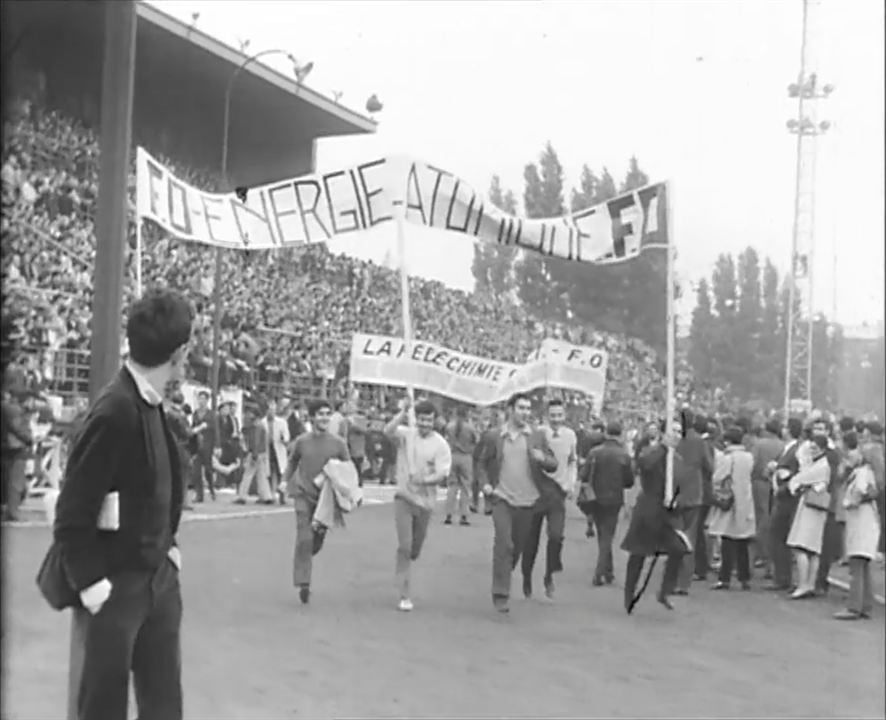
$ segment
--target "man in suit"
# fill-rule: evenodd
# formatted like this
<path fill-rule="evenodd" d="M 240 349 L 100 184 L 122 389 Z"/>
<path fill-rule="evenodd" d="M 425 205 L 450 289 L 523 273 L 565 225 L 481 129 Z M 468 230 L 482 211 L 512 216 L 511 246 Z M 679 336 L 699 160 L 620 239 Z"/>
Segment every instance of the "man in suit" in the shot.
<path fill-rule="evenodd" d="M 752 469 L 752 486 L 756 524 L 756 536 L 753 546 L 755 550 L 754 567 L 765 567 L 767 576 L 771 576 L 770 566 L 771 560 L 769 550 L 769 529 L 772 500 L 771 463 L 776 463 L 784 451 L 784 442 L 781 438 L 781 422 L 776 418 L 771 418 L 766 422 L 762 436 L 756 439 L 752 448 L 754 463 Z"/>
<path fill-rule="evenodd" d="M 479 499 L 483 485 L 481 481 L 480 466 L 484 458 L 493 452 L 493 448 L 496 443 L 501 431 L 501 422 L 499 412 L 493 409 L 489 415 L 485 430 L 481 433 L 474 451 L 474 472 L 472 492 L 472 512 L 479 512 Z M 484 514 L 488 516 L 493 513 L 489 496 L 484 496 Z"/>
<path fill-rule="evenodd" d="M 59 547 L 65 573 L 79 597 L 81 605 L 73 609 L 73 641 L 83 645 L 84 660 L 77 695 L 77 717 L 81 720 L 122 720 L 127 717 L 129 679 L 132 672 L 140 718 L 182 719 L 181 651 L 180 634 L 182 602 L 179 580 L 181 556 L 176 540 L 183 500 L 180 458 L 162 404 L 166 384 L 183 379 L 194 311 L 182 296 L 167 290 L 149 292 L 130 307 L 126 327 L 130 355 L 123 369 L 98 395 L 72 448 L 56 510 L 54 538 Z M 110 513 L 102 513 L 103 503 Z"/>
<path fill-rule="evenodd" d="M 701 519 L 705 484 L 711 480 L 713 473 L 713 457 L 706 442 L 695 429 L 691 415 L 687 411 L 683 421 L 685 432 L 679 443 L 676 451 L 682 459 L 681 471 L 674 473 L 675 489 L 677 493 L 677 504 L 683 531 L 688 538 L 694 539 L 698 533 L 698 526 Z M 688 595 L 695 568 L 695 553 L 688 553 L 683 557 L 674 595 Z"/>
<path fill-rule="evenodd" d="M 769 468 L 772 473 L 774 503 L 769 525 L 770 555 L 773 562 L 773 582 L 765 588 L 774 591 L 789 591 L 792 586 L 792 563 L 791 550 L 786 543 L 798 502 L 798 497 L 791 494 L 788 488 L 788 482 L 799 470 L 798 451 L 801 445 L 801 437 L 803 430 L 802 420 L 792 416 L 787 423 L 787 441 L 780 456 L 774 463 L 770 461 Z"/>
<path fill-rule="evenodd" d="M 283 474 L 287 467 L 288 458 L 287 451 L 287 446 L 290 440 L 286 421 L 277 415 L 277 401 L 272 398 L 268 400 L 266 414 L 262 421 L 266 434 L 268 444 L 270 485 L 272 496 L 276 494 L 281 505 L 286 504 L 284 491 L 280 487 Z"/>
<path fill-rule="evenodd" d="M 525 546 L 536 504 L 541 496 L 538 487 L 544 473 L 554 473 L 557 469 L 557 462 L 543 431 L 530 429 L 531 400 L 525 393 L 516 393 L 508 401 L 508 420 L 491 443 L 485 449 L 478 468 L 483 484 L 483 493 L 491 506 L 494 529 L 492 580 L 492 595 L 494 607 L 501 613 L 508 613 L 512 570 L 516 567 Z"/>
<path fill-rule="evenodd" d="M 216 443 L 215 436 L 215 417 L 209 405 L 210 394 L 204 390 L 200 390 L 197 395 L 197 404 L 192 419 L 192 428 L 198 440 L 197 445 L 197 451 L 191 467 L 191 476 L 196 496 L 195 501 L 201 504 L 204 500 L 204 482 L 208 486 L 211 498 L 215 501 L 214 473 L 212 469 L 212 452 Z"/>
<path fill-rule="evenodd" d="M 617 422 L 610 422 L 606 428 L 605 441 L 591 450 L 582 469 L 581 482 L 591 486 L 590 514 L 597 528 L 598 556 L 592 582 L 595 587 L 614 582 L 614 570 L 612 554 L 612 545 L 620 512 L 624 504 L 624 490 L 633 486 L 634 478 L 631 458 L 622 441 L 622 425 Z"/>

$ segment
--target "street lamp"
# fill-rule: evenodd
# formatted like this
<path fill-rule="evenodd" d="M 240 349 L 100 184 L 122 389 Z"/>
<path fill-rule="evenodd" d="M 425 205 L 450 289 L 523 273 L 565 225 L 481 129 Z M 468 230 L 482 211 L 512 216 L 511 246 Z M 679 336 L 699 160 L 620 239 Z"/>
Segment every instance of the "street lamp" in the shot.
<path fill-rule="evenodd" d="M 215 441 L 218 442 L 219 429 L 218 420 L 218 406 L 220 359 L 221 290 L 222 276 L 222 247 L 216 248 L 213 293 L 213 341 L 211 382 L 213 414 L 215 418 L 214 427 Z M 300 83 L 307 73 L 300 67 L 291 53 L 278 49 L 269 49 L 257 53 L 245 59 L 234 71 L 229 79 L 225 94 L 221 164 L 221 172 L 226 191 L 231 190 L 227 172 L 231 98 L 234 85 L 242 70 L 259 58 L 275 54 L 285 55 L 293 64 L 293 72 Z M 298 77 L 301 69 L 303 77 Z"/>

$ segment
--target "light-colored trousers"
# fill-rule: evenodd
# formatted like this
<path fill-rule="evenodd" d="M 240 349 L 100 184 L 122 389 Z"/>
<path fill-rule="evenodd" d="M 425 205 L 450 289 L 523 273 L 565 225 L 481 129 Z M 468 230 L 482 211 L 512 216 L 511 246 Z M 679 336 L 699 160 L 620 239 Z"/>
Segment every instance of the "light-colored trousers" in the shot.
<path fill-rule="evenodd" d="M 237 497 L 246 500 L 251 484 L 255 478 L 257 493 L 260 500 L 264 501 L 272 499 L 271 489 L 269 483 L 269 457 L 267 453 L 262 453 L 256 457 L 251 454 L 245 456 L 243 462 L 243 475 L 238 490 Z"/>
<path fill-rule="evenodd" d="M 431 510 L 422 508 L 400 497 L 394 499 L 394 512 L 398 543 L 395 568 L 395 583 L 401 598 L 410 598 L 410 573 L 411 563 L 418 559 L 426 537 L 431 515 Z"/>
<path fill-rule="evenodd" d="M 462 516 L 467 515 L 471 499 L 473 472 L 473 459 L 471 455 L 458 452 L 452 452 L 452 466 L 449 478 L 445 509 L 446 515 L 454 515 L 456 510 L 456 499 L 458 499 L 458 514 Z"/>

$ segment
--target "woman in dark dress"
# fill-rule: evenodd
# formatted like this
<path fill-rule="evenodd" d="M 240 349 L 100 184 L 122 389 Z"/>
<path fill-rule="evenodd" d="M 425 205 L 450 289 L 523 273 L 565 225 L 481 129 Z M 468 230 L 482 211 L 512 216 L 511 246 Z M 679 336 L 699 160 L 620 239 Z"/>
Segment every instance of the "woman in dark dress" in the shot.
<path fill-rule="evenodd" d="M 624 603 L 626 611 L 630 614 L 633 608 L 636 589 L 642 574 L 646 558 L 664 554 L 668 557 L 657 599 L 665 608 L 673 609 L 668 597 L 674 591 L 683 555 L 691 549 L 675 528 L 673 513 L 664 506 L 667 447 L 676 448 L 679 437 L 662 436 L 661 428 L 654 423 L 647 426 L 646 435 L 637 448 L 636 464 L 640 480 L 641 491 L 632 512 L 630 525 L 621 546 L 629 555 L 624 586 Z M 675 451 L 673 474 L 677 475 L 680 460 Z"/>

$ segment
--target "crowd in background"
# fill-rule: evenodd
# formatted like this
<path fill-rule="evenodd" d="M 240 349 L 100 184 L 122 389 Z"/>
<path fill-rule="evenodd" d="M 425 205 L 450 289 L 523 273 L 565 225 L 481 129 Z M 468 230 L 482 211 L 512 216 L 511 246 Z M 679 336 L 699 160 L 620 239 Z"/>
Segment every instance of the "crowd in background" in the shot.
<path fill-rule="evenodd" d="M 98 143 L 96 133 L 72 119 L 20 101 L 5 124 L 2 172 L 2 270 L 5 287 L 4 314 L 14 318 L 13 337 L 34 355 L 38 374 L 50 379 L 65 362 L 57 351 L 85 351 L 89 349 L 98 177 Z M 222 382 L 249 388 L 259 375 L 272 379 L 295 374 L 331 379 L 345 377 L 352 332 L 400 334 L 400 292 L 397 272 L 373 263 L 331 253 L 321 244 L 295 250 L 223 253 Z M 663 398 L 658 354 L 641 341 L 589 327 L 540 322 L 509 298 L 482 296 L 448 288 L 440 282 L 410 278 L 410 296 L 415 336 L 470 354 L 522 363 L 546 336 L 608 349 L 607 406 L 651 413 Z M 173 238 L 148 223 L 143 229 L 144 286 L 161 283 L 187 292 L 194 299 L 198 312 L 191 360 L 195 377 L 205 382 L 211 362 L 214 250 Z M 135 234 L 134 171 L 130 178 L 130 228 L 127 240 L 125 302 L 133 292 Z M 159 156 L 183 180 L 203 190 L 219 189 L 218 178 Z"/>

